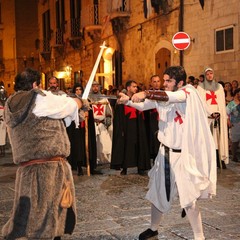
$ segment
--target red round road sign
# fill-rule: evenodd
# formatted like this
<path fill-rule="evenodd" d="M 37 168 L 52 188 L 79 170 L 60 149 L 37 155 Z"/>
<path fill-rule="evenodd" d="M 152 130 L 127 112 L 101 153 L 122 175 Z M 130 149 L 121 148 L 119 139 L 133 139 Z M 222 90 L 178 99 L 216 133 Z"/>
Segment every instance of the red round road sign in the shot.
<path fill-rule="evenodd" d="M 173 37 L 172 39 L 172 43 L 174 47 L 178 50 L 183 50 L 187 49 L 190 45 L 190 38 L 188 34 L 184 32 L 177 32 Z"/>

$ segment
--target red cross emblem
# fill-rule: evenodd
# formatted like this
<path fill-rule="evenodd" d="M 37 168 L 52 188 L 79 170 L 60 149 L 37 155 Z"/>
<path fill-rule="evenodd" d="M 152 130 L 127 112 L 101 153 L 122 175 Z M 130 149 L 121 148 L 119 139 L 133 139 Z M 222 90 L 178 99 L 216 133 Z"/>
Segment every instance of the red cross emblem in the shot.
<path fill-rule="evenodd" d="M 181 89 L 184 91 L 186 95 L 191 93 L 187 91 L 186 88 Z"/>
<path fill-rule="evenodd" d="M 216 100 L 217 96 L 216 96 L 214 91 L 210 91 L 210 94 L 206 93 L 206 100 L 207 102 L 210 98 L 211 100 L 211 105 L 217 105 L 217 101 Z"/>
<path fill-rule="evenodd" d="M 178 120 L 180 125 L 181 123 L 182 125 L 183 121 L 180 114 L 176 111 L 175 114 L 176 112 L 177 117 L 174 118 L 174 120 L 176 123 Z"/>
<path fill-rule="evenodd" d="M 85 121 L 81 121 L 83 122 L 80 122 L 80 128 L 85 128 Z"/>
<path fill-rule="evenodd" d="M 128 115 L 130 113 L 129 119 L 133 119 L 137 117 L 136 113 L 136 109 L 132 107 L 126 106 L 125 104 L 124 109 L 125 115 Z"/>
<path fill-rule="evenodd" d="M 101 115 L 99 116 L 103 115 L 104 111 L 104 106 L 101 104 L 96 104 L 98 105 L 93 105 L 93 110 L 95 115 L 96 112 L 96 115 Z"/>

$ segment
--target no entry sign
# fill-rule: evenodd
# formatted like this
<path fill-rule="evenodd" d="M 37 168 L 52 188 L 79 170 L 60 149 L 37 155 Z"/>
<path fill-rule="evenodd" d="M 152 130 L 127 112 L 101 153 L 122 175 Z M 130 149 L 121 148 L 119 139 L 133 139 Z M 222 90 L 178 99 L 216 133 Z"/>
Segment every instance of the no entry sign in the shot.
<path fill-rule="evenodd" d="M 177 32 L 173 37 L 172 39 L 172 43 L 174 47 L 178 50 L 183 50 L 187 49 L 190 45 L 190 38 L 188 34 L 184 32 Z"/>

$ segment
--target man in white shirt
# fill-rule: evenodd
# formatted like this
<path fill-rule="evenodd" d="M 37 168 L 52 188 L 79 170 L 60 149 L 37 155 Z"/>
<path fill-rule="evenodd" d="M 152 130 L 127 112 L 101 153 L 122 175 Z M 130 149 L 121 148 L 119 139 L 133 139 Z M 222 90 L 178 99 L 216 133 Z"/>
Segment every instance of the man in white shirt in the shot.
<path fill-rule="evenodd" d="M 77 98 L 73 99 L 64 95 L 58 96 L 46 91 L 41 91 L 38 87 L 40 83 L 40 73 L 31 69 L 27 69 L 15 77 L 15 93 L 8 98 L 4 115 L 11 143 L 14 163 L 19 165 L 19 167 L 16 173 L 15 190 L 15 196 L 12 214 L 2 230 L 2 235 L 7 239 L 18 239 L 22 238 L 33 239 L 49 239 L 60 240 L 65 233 L 70 234 L 73 232 L 76 222 L 76 214 L 75 191 L 71 169 L 66 159 L 70 152 L 70 143 L 66 132 L 66 128 L 72 121 L 76 121 L 76 126 L 78 126 L 78 110 L 82 105 L 81 101 Z M 62 197 L 62 190 L 65 184 L 68 184 L 73 198 L 73 203 L 69 208 L 65 208 L 60 205 Z"/>
<path fill-rule="evenodd" d="M 203 232 L 201 216 L 197 203 L 198 198 L 207 198 L 216 194 L 216 159 L 214 147 L 214 143 L 207 121 L 206 112 L 200 97 L 194 87 L 190 85 L 186 85 L 186 73 L 183 67 L 179 66 L 166 68 L 163 79 L 164 81 L 163 86 L 166 91 L 154 90 L 148 90 L 134 94 L 130 102 L 128 97 L 122 93 L 120 101 L 139 110 L 146 110 L 156 108 L 159 114 L 159 124 L 158 139 L 160 142 L 160 148 L 153 167 L 149 173 L 149 190 L 146 196 L 151 203 L 151 227 L 139 235 L 139 240 L 146 240 L 159 234 L 157 230 L 162 218 L 163 214 L 169 211 L 174 198 L 178 191 L 181 208 L 184 208 L 190 222 L 194 235 L 195 240 L 205 240 Z"/>

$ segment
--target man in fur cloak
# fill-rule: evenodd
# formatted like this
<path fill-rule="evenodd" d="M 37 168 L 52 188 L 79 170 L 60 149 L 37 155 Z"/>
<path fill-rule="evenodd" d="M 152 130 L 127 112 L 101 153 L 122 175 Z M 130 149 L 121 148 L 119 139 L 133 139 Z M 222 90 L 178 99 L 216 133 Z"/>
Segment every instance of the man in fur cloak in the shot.
<path fill-rule="evenodd" d="M 204 81 L 198 85 L 197 90 L 199 91 L 208 113 L 208 121 L 215 143 L 215 148 L 217 151 L 217 156 L 218 162 L 217 160 L 218 167 L 226 168 L 226 166 L 229 162 L 229 153 L 228 140 L 227 115 L 224 90 L 221 84 L 217 83 L 214 78 L 214 74 L 213 69 L 208 67 L 204 70 L 205 77 Z"/>
<path fill-rule="evenodd" d="M 16 173 L 14 204 L 10 218 L 2 230 L 3 237 L 10 240 L 23 238 L 32 239 L 50 239 L 60 240 L 62 235 L 72 233 L 76 223 L 76 213 L 75 192 L 72 174 L 70 166 L 65 159 L 70 154 L 70 145 L 66 131 L 65 123 L 67 126 L 74 120 L 78 127 L 78 110 L 82 104 L 80 100 L 71 98 L 66 95 L 59 96 L 54 95 L 50 92 L 38 89 L 40 82 L 40 74 L 36 71 L 31 69 L 27 69 L 15 77 L 15 94 L 11 95 L 6 102 L 4 115 L 7 126 L 13 153 L 13 160 L 19 167 Z M 68 182 L 73 198 L 73 204 L 68 208 L 60 207 L 63 185 Z"/>
<path fill-rule="evenodd" d="M 216 158 L 213 139 L 207 121 L 206 112 L 200 97 L 198 93 L 192 85 L 186 85 L 186 73 L 183 67 L 179 66 L 166 68 L 163 79 L 165 91 L 161 91 L 149 90 L 133 95 L 132 101 L 128 101 L 128 96 L 122 96 L 120 100 L 126 104 L 139 110 L 144 110 L 156 108 L 160 115 L 159 124 L 158 138 L 160 142 L 160 148 L 153 167 L 149 172 L 149 189 L 146 197 L 151 203 L 151 224 L 150 228 L 140 234 L 139 240 L 145 240 L 158 235 L 158 227 L 162 219 L 164 213 L 169 211 L 173 202 L 174 198 L 178 192 L 181 207 L 184 208 L 190 222 L 194 235 L 194 240 L 204 240 L 204 238 L 201 215 L 196 201 L 201 198 L 208 198 L 216 194 Z"/>

